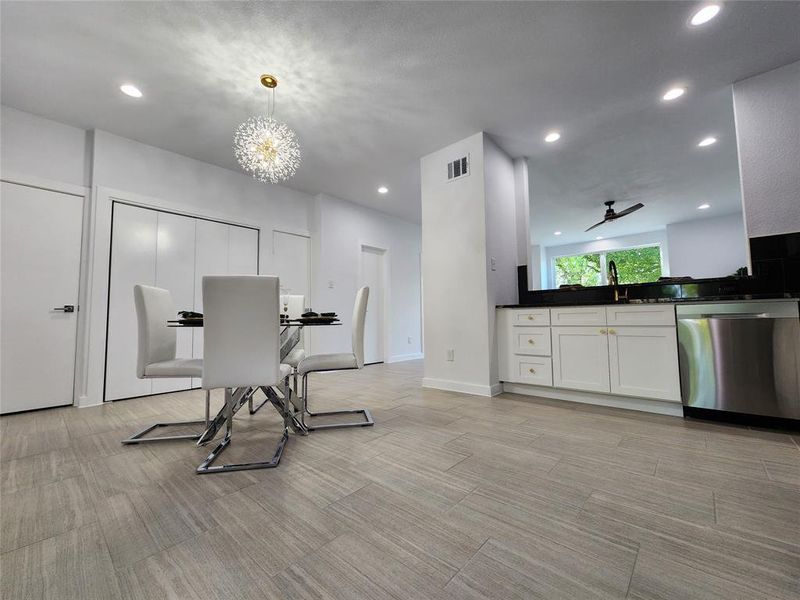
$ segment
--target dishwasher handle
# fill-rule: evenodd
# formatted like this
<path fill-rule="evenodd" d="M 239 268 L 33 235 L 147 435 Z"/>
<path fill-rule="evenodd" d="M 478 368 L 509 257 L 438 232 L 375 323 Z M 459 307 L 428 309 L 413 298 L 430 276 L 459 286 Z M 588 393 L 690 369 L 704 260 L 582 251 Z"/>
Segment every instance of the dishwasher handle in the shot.
<path fill-rule="evenodd" d="M 759 313 L 737 313 L 715 314 L 704 314 L 700 315 L 700 318 L 711 319 L 730 320 L 745 319 L 752 319 L 756 318 L 765 319 L 771 316 L 766 313 L 763 312 Z"/>

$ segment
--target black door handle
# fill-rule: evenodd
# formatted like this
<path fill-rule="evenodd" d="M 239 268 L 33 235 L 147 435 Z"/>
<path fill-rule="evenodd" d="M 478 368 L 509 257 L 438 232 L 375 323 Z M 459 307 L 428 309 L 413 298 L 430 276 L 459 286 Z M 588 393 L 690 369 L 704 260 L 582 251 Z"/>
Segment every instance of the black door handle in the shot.
<path fill-rule="evenodd" d="M 66 313 L 70 313 L 75 312 L 75 306 L 73 305 L 68 305 L 68 304 L 61 307 L 57 307 L 52 310 L 57 311 L 61 311 Z"/>

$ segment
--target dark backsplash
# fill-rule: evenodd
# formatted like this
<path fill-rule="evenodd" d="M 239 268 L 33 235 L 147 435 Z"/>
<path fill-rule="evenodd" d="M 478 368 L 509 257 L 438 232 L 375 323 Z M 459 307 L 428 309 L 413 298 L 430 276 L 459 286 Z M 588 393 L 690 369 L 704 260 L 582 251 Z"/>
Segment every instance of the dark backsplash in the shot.
<path fill-rule="evenodd" d="M 795 233 L 755 238 L 750 238 L 750 251 L 754 277 L 772 282 L 776 286 L 787 291 L 795 292 L 800 291 L 800 231 Z"/>
<path fill-rule="evenodd" d="M 738 299 L 745 297 L 758 298 L 796 296 L 800 289 L 798 285 L 797 259 L 793 264 L 785 260 L 781 269 L 773 268 L 773 273 L 777 272 L 781 276 L 761 277 L 732 277 L 700 279 L 677 283 L 651 283 L 619 286 L 620 293 L 626 294 L 629 301 L 644 302 L 651 301 L 677 301 Z M 564 289 L 528 290 L 527 265 L 518 266 L 518 283 L 519 305 L 570 305 L 609 304 L 614 303 L 614 289 L 610 286 L 589 287 L 582 289 Z"/>

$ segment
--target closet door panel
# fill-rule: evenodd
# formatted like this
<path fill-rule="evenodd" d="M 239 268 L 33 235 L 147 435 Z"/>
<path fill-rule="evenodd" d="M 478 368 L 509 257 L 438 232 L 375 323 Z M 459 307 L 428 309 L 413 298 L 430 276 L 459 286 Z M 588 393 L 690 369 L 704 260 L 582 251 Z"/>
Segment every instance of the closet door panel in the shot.
<path fill-rule="evenodd" d="M 160 212 L 158 216 L 158 223 L 156 269 L 156 286 L 167 289 L 171 292 L 176 313 L 172 318 L 177 318 L 177 310 L 194 310 L 195 262 L 195 228 L 197 220 L 189 217 Z M 180 328 L 176 330 L 177 336 L 176 354 L 178 358 L 187 358 L 193 355 L 193 328 Z M 192 379 L 184 378 L 153 380 L 153 393 L 159 393 L 190 389 L 192 385 Z"/>
<path fill-rule="evenodd" d="M 230 225 L 229 233 L 228 274 L 234 275 L 247 274 L 258 274 L 258 231 L 254 229 Z"/>
<path fill-rule="evenodd" d="M 133 287 L 137 284 L 154 285 L 156 278 L 156 248 L 158 212 L 116 203 L 113 211 L 110 289 L 109 293 L 105 400 L 112 400 L 152 394 L 152 381 L 137 379 L 136 374 L 138 334 L 133 292 Z"/>
<path fill-rule="evenodd" d="M 194 301 L 194 311 L 203 312 L 202 295 L 202 278 L 206 275 L 224 275 L 228 274 L 229 225 L 211 221 L 196 219 L 195 248 Z M 195 328 L 193 339 L 193 357 L 203 358 L 203 333 L 202 328 Z M 201 383 L 195 379 L 193 384 L 198 387 Z"/>

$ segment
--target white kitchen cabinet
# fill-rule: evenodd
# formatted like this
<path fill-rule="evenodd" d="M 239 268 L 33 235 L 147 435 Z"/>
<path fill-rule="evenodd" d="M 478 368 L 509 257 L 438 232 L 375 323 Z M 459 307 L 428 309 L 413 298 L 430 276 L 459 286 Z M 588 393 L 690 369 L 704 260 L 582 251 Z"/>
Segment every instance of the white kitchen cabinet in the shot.
<path fill-rule="evenodd" d="M 604 306 L 576 306 L 574 307 L 560 307 L 551 309 L 551 325 L 556 326 L 604 326 L 606 323 L 606 311 Z"/>
<path fill-rule="evenodd" d="M 550 357 L 526 356 L 515 356 L 512 360 L 512 379 L 514 382 L 545 386 L 552 386 L 553 382 L 552 375 L 552 362 Z"/>
<path fill-rule="evenodd" d="M 561 388 L 609 393 L 610 389 L 609 376 L 609 346 L 605 327 L 586 327 L 571 326 L 567 327 L 552 327 L 553 386 Z"/>
<path fill-rule="evenodd" d="M 635 305 L 623 304 L 605 307 L 608 326 L 675 326 L 676 322 L 674 305 L 656 304 Z"/>
<path fill-rule="evenodd" d="M 513 309 L 512 313 L 513 317 L 513 324 L 517 326 L 550 326 L 550 309 Z"/>
<path fill-rule="evenodd" d="M 680 402 L 680 390 L 676 332 L 675 327 L 640 327 L 625 326 L 608 328 L 608 339 L 610 378 L 610 392 L 616 394 Z"/>
<path fill-rule="evenodd" d="M 513 352 L 516 354 L 542 356 L 551 356 L 551 339 L 550 328 L 546 327 L 515 327 L 511 334 L 512 338 Z"/>

